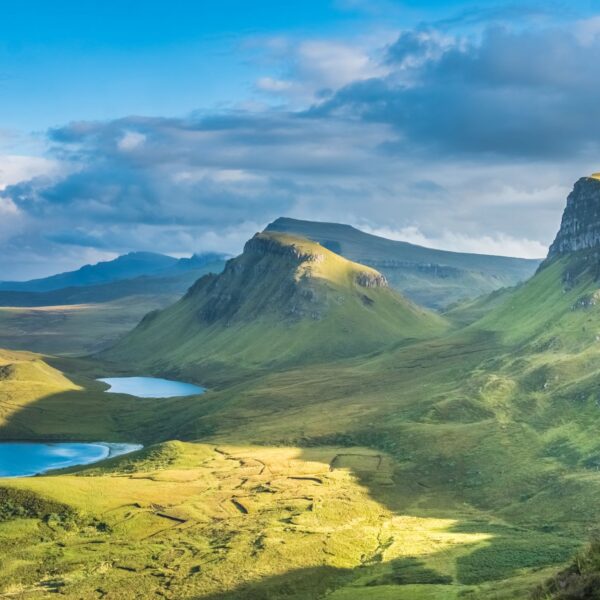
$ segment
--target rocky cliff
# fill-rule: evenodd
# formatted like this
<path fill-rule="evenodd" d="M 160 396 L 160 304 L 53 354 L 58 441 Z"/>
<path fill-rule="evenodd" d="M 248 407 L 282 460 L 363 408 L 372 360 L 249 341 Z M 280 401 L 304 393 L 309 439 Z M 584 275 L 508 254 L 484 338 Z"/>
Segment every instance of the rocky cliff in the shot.
<path fill-rule="evenodd" d="M 335 264 L 339 263 L 349 270 L 350 279 L 363 288 L 387 288 L 387 282 L 384 276 L 372 269 L 344 261 L 318 244 L 280 234 L 259 233 L 246 243 L 243 254 L 229 261 L 222 274 L 204 276 L 189 290 L 187 297 L 199 299 L 198 318 L 205 323 L 213 323 L 221 319 L 229 320 L 236 318 L 255 319 L 266 312 L 283 316 L 289 319 L 297 320 L 305 318 L 320 320 L 327 308 L 327 286 L 322 285 L 327 281 L 328 271 L 337 271 Z"/>
<path fill-rule="evenodd" d="M 549 259 L 578 251 L 592 249 L 600 249 L 600 176 L 596 175 L 589 177 L 583 177 L 576 182 L 573 191 L 569 194 L 563 215 L 560 229 L 554 241 L 550 247 L 548 255 Z"/>

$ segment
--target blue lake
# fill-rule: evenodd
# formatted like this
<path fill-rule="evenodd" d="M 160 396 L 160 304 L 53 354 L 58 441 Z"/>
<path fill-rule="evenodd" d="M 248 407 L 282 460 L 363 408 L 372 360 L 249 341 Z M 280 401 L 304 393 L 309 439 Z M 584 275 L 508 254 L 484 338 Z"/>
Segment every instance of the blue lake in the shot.
<path fill-rule="evenodd" d="M 113 393 L 122 393 L 144 398 L 162 398 L 179 397 L 197 395 L 204 393 L 206 389 L 198 385 L 171 380 L 149 377 L 117 377 L 113 378 L 103 378 L 98 380 L 110 385 L 108 392 Z"/>
<path fill-rule="evenodd" d="M 0 477 L 23 477 L 41 474 L 51 470 L 94 463 L 104 459 L 121 455 L 141 449 L 141 444 L 125 444 L 97 442 L 93 443 L 56 443 L 34 442 L 0 442 Z"/>

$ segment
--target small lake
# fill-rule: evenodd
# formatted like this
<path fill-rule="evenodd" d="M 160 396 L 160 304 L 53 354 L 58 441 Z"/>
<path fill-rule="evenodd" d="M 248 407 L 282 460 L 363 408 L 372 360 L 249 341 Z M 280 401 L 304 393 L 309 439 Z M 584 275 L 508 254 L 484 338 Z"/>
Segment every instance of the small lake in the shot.
<path fill-rule="evenodd" d="M 165 398 L 189 396 L 202 394 L 207 390 L 203 387 L 188 383 L 152 377 L 115 377 L 113 378 L 102 378 L 98 380 L 107 383 L 110 387 L 107 392 L 127 394 L 143 398 Z"/>
<path fill-rule="evenodd" d="M 51 470 L 77 466 L 86 465 L 132 452 L 140 449 L 144 446 L 137 444 L 126 444 L 98 442 L 94 443 L 61 443 L 39 442 L 0 442 L 0 477 L 25 477 L 41 474 Z"/>

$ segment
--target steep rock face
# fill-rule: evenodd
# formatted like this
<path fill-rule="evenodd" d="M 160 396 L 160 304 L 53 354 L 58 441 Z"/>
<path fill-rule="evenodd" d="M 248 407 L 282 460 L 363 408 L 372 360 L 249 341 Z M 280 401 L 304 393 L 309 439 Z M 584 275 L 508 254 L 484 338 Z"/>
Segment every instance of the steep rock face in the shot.
<path fill-rule="evenodd" d="M 291 244 L 285 244 L 276 238 L 258 233 L 244 245 L 244 255 L 256 255 L 263 256 L 268 254 L 285 257 L 297 263 L 306 262 L 322 262 L 325 257 L 323 253 L 302 250 L 299 246 Z"/>
<path fill-rule="evenodd" d="M 576 183 L 573 190 L 568 196 L 567 203 L 563 216 L 560 229 L 553 243 L 549 248 L 548 259 L 583 250 L 600 249 L 600 180 L 594 176 L 579 179 Z"/>
<path fill-rule="evenodd" d="M 267 312 L 291 319 L 311 318 L 320 319 L 325 299 L 322 292 L 312 281 L 311 269 L 325 261 L 325 254 L 315 250 L 309 250 L 298 245 L 283 243 L 276 237 L 258 234 L 245 244 L 243 254 L 228 261 L 222 274 L 204 276 L 190 289 L 186 297 L 198 300 L 197 316 L 200 321 L 209 324 L 219 321 L 229 322 L 233 319 L 252 320 Z"/>

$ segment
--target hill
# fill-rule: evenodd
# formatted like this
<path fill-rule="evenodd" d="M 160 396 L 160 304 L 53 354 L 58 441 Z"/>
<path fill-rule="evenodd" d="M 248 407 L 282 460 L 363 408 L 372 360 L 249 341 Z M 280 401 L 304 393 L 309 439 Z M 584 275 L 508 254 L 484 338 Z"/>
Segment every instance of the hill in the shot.
<path fill-rule="evenodd" d="M 59 274 L 47 278 L 21 282 L 0 282 L 0 306 L 45 306 L 109 301 L 132 295 L 165 293 L 174 294 L 182 294 L 199 277 L 207 272 L 221 270 L 226 259 L 225 255 L 210 253 L 179 259 L 159 254 L 136 252 L 121 256 L 113 260 L 92 265 L 87 265 L 76 271 Z"/>
<path fill-rule="evenodd" d="M 444 330 L 445 324 L 442 318 L 417 306 L 389 288 L 384 277 L 373 269 L 349 261 L 314 242 L 284 234 L 269 232 L 256 235 L 246 244 L 242 255 L 229 261 L 223 273 L 202 277 L 179 302 L 164 311 L 148 315 L 136 329 L 105 355 L 114 360 L 132 360 L 136 363 L 158 365 L 172 369 L 201 368 L 207 372 L 235 367 L 240 370 L 325 361 L 371 352 L 406 339 L 427 337 Z"/>
<path fill-rule="evenodd" d="M 318 242 L 329 249 L 349 259 L 375 268 L 384 274 L 392 286 L 419 304 L 436 309 L 443 309 L 458 301 L 479 296 L 503 287 L 514 285 L 532 276 L 541 261 L 535 260 L 476 254 L 442 251 L 368 234 L 348 225 L 297 220 L 288 218 L 280 218 L 267 226 L 266 231 L 280 232 L 298 235 Z"/>

